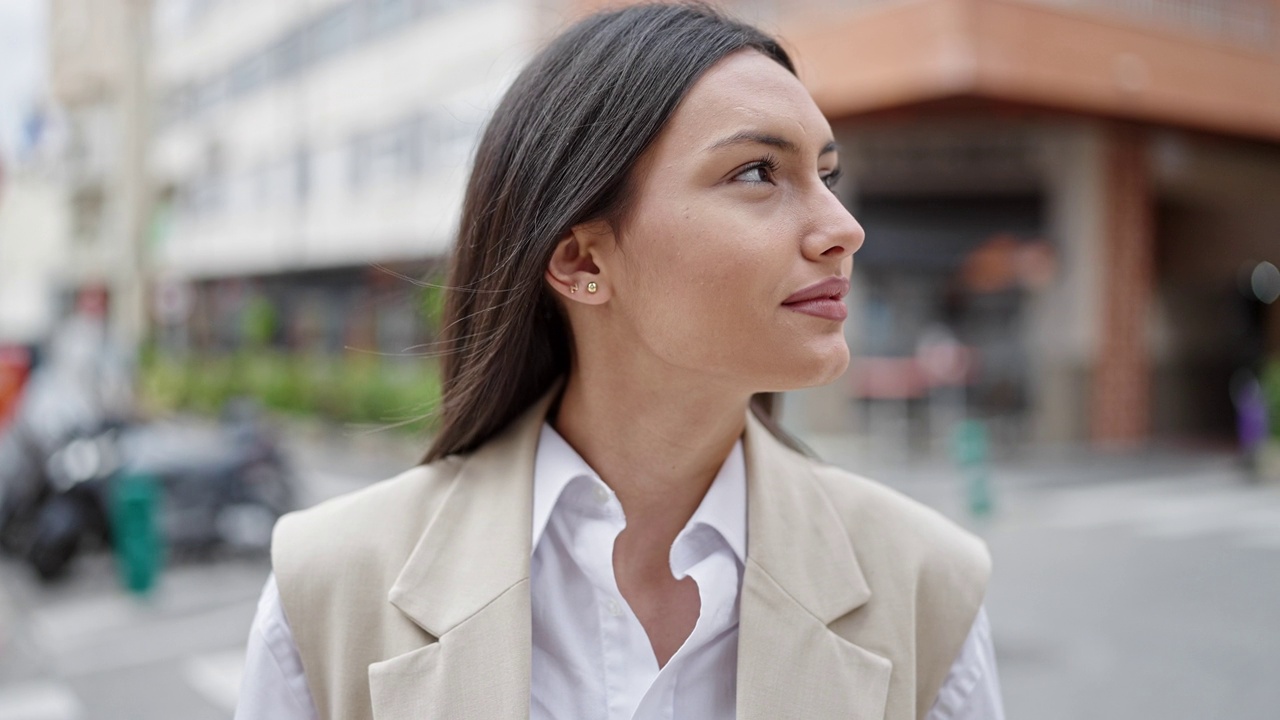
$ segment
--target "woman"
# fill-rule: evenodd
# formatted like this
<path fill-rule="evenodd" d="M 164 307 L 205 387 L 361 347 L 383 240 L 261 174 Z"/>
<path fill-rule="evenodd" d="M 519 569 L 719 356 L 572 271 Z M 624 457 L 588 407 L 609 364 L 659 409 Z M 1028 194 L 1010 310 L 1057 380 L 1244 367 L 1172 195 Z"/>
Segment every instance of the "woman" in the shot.
<path fill-rule="evenodd" d="M 932 512 L 882 487 L 803 456 L 773 425 L 761 394 L 818 385 L 837 379 L 848 365 L 843 297 L 863 231 L 830 190 L 839 172 L 831 130 L 774 40 L 701 6 L 639 6 L 589 17 L 552 42 L 513 83 L 482 136 L 466 195 L 447 301 L 441 428 L 423 464 L 395 478 L 280 520 L 273 543 L 274 578 L 267 584 L 251 638 L 239 718 L 885 718 L 990 718 L 1002 715 L 989 636 L 981 606 L 990 562 L 982 543 Z"/>

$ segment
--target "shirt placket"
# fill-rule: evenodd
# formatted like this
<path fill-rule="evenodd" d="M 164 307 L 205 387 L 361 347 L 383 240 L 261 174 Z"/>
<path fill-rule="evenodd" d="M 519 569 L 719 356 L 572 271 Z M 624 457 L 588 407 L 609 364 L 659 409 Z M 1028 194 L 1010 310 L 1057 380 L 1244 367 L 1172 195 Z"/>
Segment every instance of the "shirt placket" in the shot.
<path fill-rule="evenodd" d="M 631 720 L 634 711 L 658 671 L 652 660 L 649 668 L 642 663 L 648 648 L 648 639 L 618 589 L 612 566 L 613 546 L 625 523 L 620 504 L 601 481 L 596 480 L 590 491 L 591 510 L 573 547 L 578 562 L 595 591 L 597 599 L 595 610 L 598 616 L 600 632 L 599 640 L 603 665 L 607 708 L 610 720 Z M 639 649 L 636 643 L 645 643 Z"/>
<path fill-rule="evenodd" d="M 699 591 L 700 605 L 699 616 L 689 636 L 664 667 L 658 671 L 638 707 L 635 717 L 644 720 L 672 720 L 675 716 L 675 698 L 682 671 L 687 659 L 733 624 L 733 610 L 737 584 L 737 568 L 731 552 L 716 553 L 711 545 L 702 545 L 690 553 L 700 558 L 684 573 L 695 581 Z M 689 535 L 680 535 L 673 548 L 674 556 L 697 542 Z M 705 536 L 697 540 L 705 541 Z"/>

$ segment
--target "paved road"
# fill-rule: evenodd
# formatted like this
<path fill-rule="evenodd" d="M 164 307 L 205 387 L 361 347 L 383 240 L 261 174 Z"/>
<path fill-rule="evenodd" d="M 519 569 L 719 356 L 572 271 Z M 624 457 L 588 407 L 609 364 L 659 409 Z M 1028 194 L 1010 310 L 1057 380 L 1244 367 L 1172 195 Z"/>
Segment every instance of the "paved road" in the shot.
<path fill-rule="evenodd" d="M 956 481 L 944 467 L 922 467 L 886 479 L 974 528 L 987 539 L 997 564 L 987 604 L 992 618 L 1008 717 L 1027 720 L 1160 718 L 1164 720 L 1215 718 L 1276 718 L 1280 702 L 1280 486 L 1247 487 L 1221 459 L 1169 462 L 1168 458 L 1103 470 L 1099 467 L 1013 468 L 996 474 L 997 513 L 981 523 L 967 519 Z M 0 720 L 224 719 L 232 715 L 247 628 L 268 567 L 264 557 L 241 557 L 170 568 L 158 593 L 144 605 L 117 592 L 110 562 L 103 557 L 81 564 L 71 582 L 49 589 L 34 584 L 22 568 L 0 563 Z M 411 462 L 417 450 L 303 441 L 298 441 L 309 501 L 351 489 Z"/>
<path fill-rule="evenodd" d="M 1009 717 L 1060 720 L 1071 718 L 1280 718 L 1280 500 L 1280 488 L 1247 488 L 1228 472 L 1170 480 L 1146 480 L 1047 492 L 986 532 L 997 566 L 989 599 Z"/>
<path fill-rule="evenodd" d="M 988 598 L 1007 713 L 1010 720 L 1094 720 L 1246 718 L 1271 720 L 1280 716 L 1280 488 L 1280 484 L 1249 485 L 1229 458 L 1162 453 L 1138 459 L 1077 458 L 1044 464 L 1022 463 L 994 473 L 997 513 L 983 522 L 967 517 L 963 492 L 954 473 L 940 467 L 884 470 L 877 475 L 962 522 L 985 537 L 993 555 L 994 572 Z M 840 460 L 838 451 L 825 456 Z"/>

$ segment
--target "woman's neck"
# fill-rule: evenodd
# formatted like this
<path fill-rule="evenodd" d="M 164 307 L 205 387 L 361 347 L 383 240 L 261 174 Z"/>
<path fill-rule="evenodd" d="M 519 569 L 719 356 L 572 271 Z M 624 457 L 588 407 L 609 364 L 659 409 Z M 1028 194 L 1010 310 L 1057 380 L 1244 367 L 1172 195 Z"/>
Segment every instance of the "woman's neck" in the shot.
<path fill-rule="evenodd" d="M 627 519 L 628 545 L 654 550 L 646 562 L 667 567 L 667 554 L 673 540 L 695 511 L 730 451 L 743 432 L 749 398 L 708 389 L 705 382 L 677 383 L 632 377 L 617 372 L 595 373 L 585 370 L 570 374 L 552 425 L 618 495 Z"/>

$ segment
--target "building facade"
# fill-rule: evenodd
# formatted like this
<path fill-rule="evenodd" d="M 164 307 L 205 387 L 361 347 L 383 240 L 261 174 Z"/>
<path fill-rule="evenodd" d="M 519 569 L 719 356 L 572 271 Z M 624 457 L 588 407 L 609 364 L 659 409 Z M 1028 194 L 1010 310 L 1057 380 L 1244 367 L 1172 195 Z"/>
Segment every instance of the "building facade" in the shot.
<path fill-rule="evenodd" d="M 901 358 L 901 374 L 919 378 L 885 390 L 854 365 L 854 393 L 873 398 L 881 391 L 906 401 L 926 399 L 937 389 L 920 354 L 927 327 L 949 328 L 974 361 L 965 380 L 972 413 L 1007 420 L 1011 441 L 1130 447 L 1154 441 L 1231 440 L 1235 422 L 1229 393 L 1233 374 L 1280 352 L 1280 315 L 1269 292 L 1256 292 L 1249 277 L 1274 273 L 1280 258 L 1280 7 L 1269 0 L 1161 0 L 1110 2 L 1087 0 L 886 0 L 881 2 L 785 4 L 777 22 L 801 59 L 801 76 L 835 125 L 854 167 L 846 198 L 868 229 L 868 241 L 857 262 L 865 330 L 852 340 L 866 358 Z"/>
<path fill-rule="evenodd" d="M 293 348 L 340 352 L 345 347 L 395 353 L 425 342 L 414 280 L 430 277 L 451 242 L 471 153 L 485 118 L 530 51 L 541 21 L 533 4 L 519 0 L 283 0 L 279 2 L 166 0 L 156 5 L 153 70 L 157 107 L 150 171 L 156 185 L 157 225 L 151 256 L 162 297 L 158 323 L 182 329 L 181 342 L 215 350 L 237 344 L 237 315 L 251 302 L 264 298 L 275 306 L 282 323 L 275 341 Z"/>
<path fill-rule="evenodd" d="M 66 262 L 56 281 L 60 316 L 71 313 L 78 293 L 100 297 L 107 303 L 113 342 L 121 348 L 136 348 L 146 331 L 147 280 L 145 250 L 150 194 L 146 165 L 149 102 L 146 70 L 151 0 L 52 0 L 49 5 L 49 83 L 64 139 L 58 170 L 69 219 Z"/>

